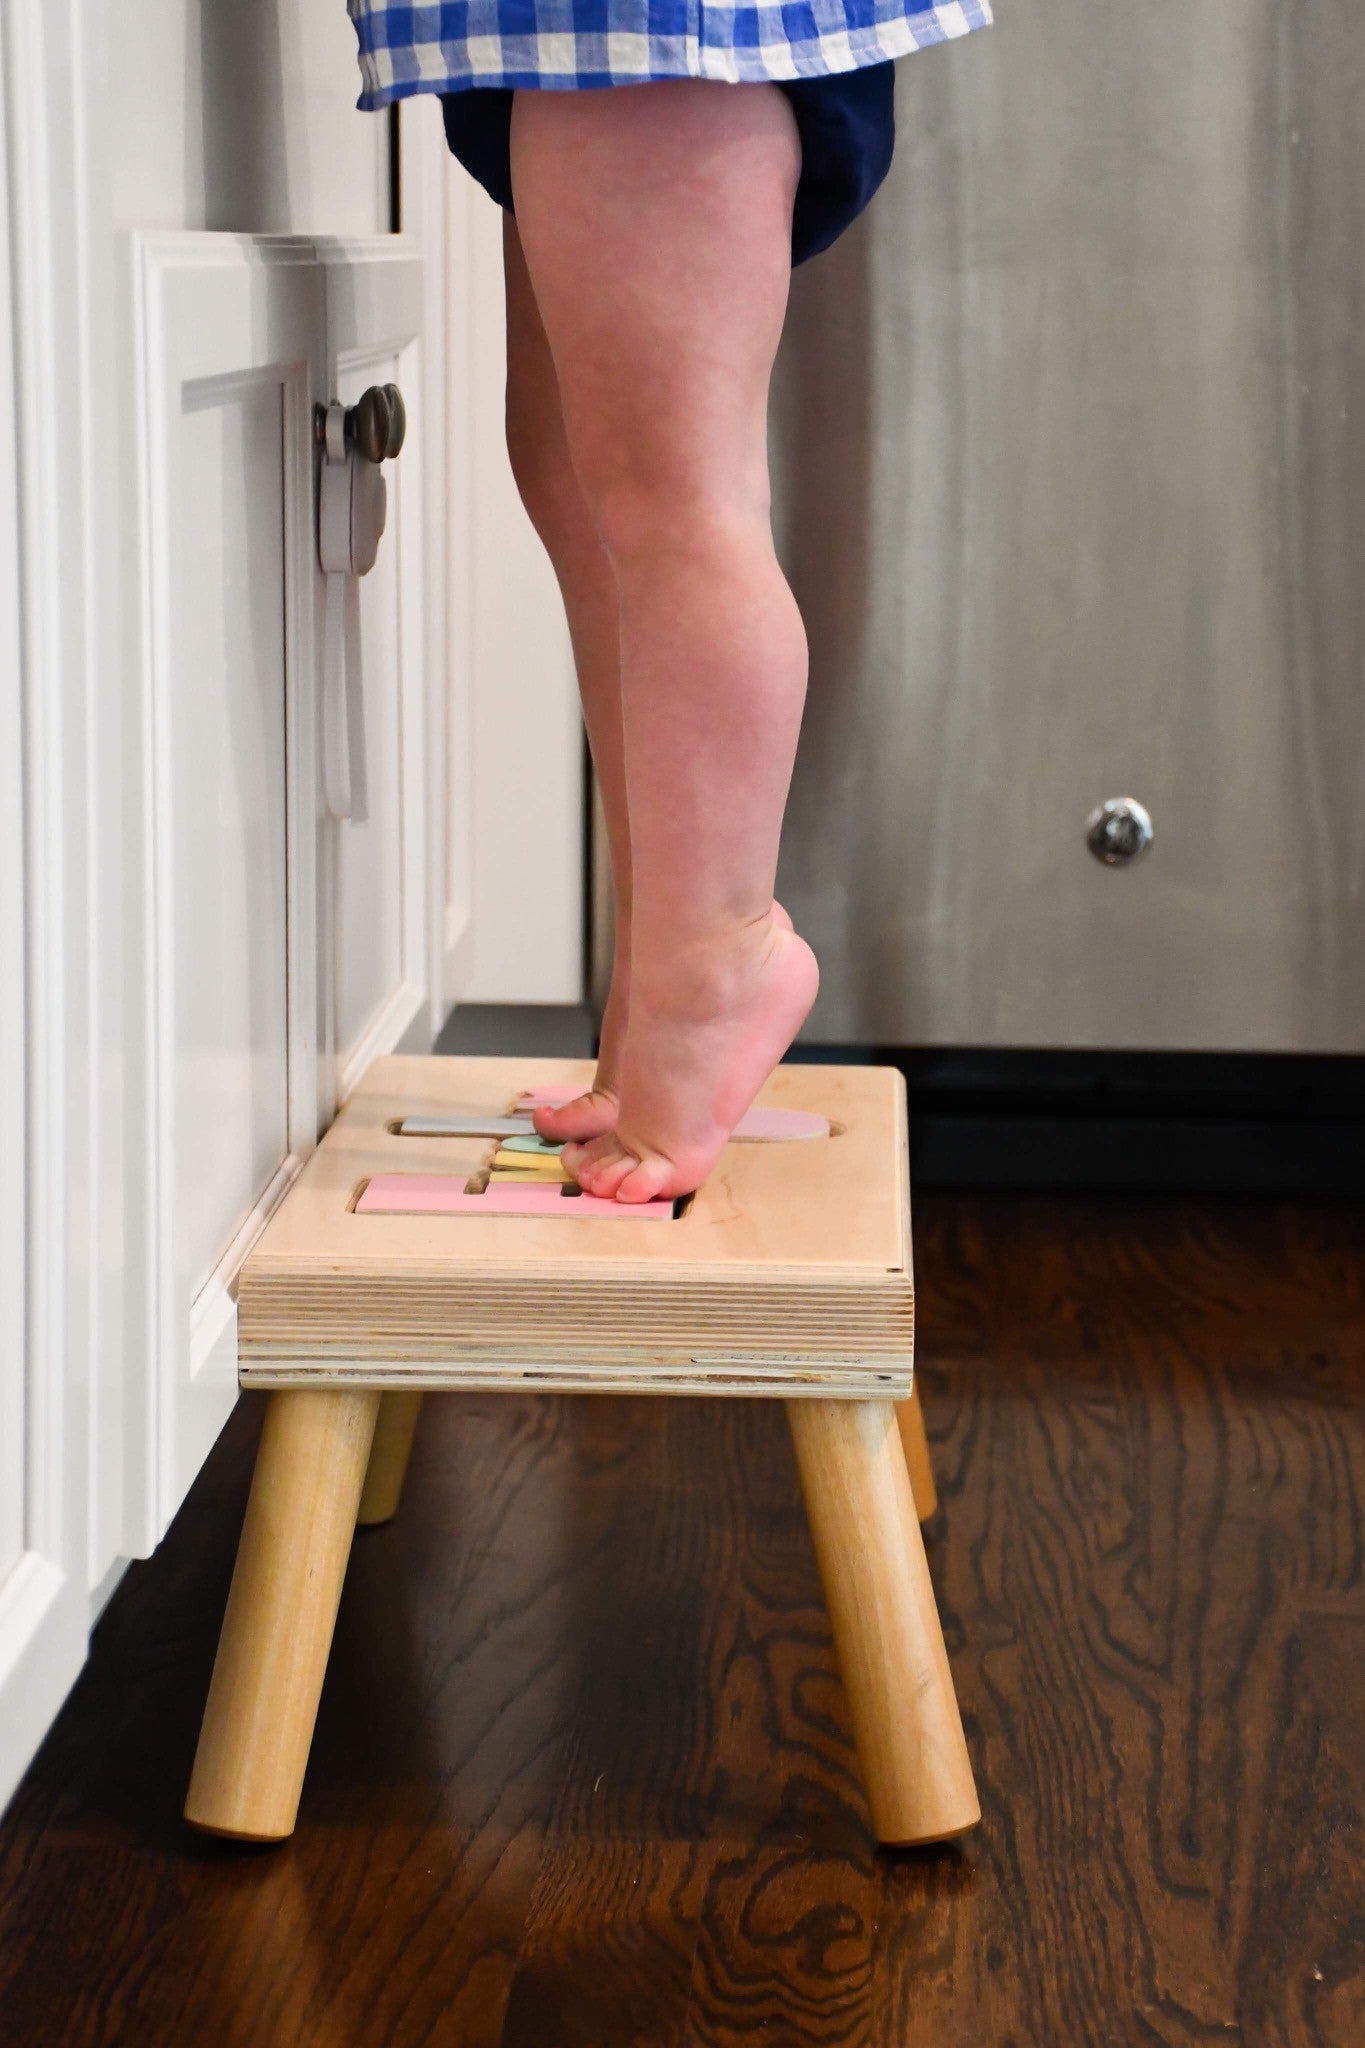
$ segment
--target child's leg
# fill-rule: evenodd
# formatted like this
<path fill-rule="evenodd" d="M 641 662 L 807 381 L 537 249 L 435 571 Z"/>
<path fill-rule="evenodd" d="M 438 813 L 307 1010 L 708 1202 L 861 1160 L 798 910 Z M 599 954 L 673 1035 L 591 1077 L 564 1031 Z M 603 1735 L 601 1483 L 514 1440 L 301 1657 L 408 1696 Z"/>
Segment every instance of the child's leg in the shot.
<path fill-rule="evenodd" d="M 800 152 L 789 104 L 777 88 L 686 80 L 592 91 L 516 93 L 511 158 L 521 241 L 555 364 L 573 467 L 616 574 L 633 891 L 631 1010 L 617 1132 L 574 1155 L 573 1168 L 592 1191 L 632 1200 L 695 1188 L 808 1012 L 817 982 L 813 956 L 775 917 L 771 891 L 805 685 L 805 634 L 771 546 L 766 449 L 767 388 L 787 299 L 792 201 Z"/>
<path fill-rule="evenodd" d="M 632 896 L 620 685 L 618 599 L 615 575 L 572 468 L 553 363 L 513 217 L 504 218 L 507 343 L 506 427 L 509 456 L 521 498 L 556 572 L 568 620 L 584 714 L 606 825 L 615 904 L 615 941 L 611 985 L 604 1011 L 594 1088 L 561 1108 L 542 1112 L 538 1120 L 546 1137 L 587 1141 L 613 1128 L 618 1116 L 621 1066 L 628 1015 Z M 789 926 L 787 914 L 777 905 L 778 920 Z"/>
<path fill-rule="evenodd" d="M 551 559 L 564 600 L 584 714 L 607 827 L 616 912 L 616 942 L 611 989 L 603 1020 L 594 1090 L 539 1120 L 546 1135 L 557 1139 L 590 1139 L 610 1129 L 616 1121 L 628 1003 L 631 924 L 631 868 L 624 765 L 618 643 L 618 599 L 615 575 L 571 466 L 553 363 L 513 219 L 505 215 L 504 248 L 507 311 L 507 441 L 512 468 L 524 505 Z"/>

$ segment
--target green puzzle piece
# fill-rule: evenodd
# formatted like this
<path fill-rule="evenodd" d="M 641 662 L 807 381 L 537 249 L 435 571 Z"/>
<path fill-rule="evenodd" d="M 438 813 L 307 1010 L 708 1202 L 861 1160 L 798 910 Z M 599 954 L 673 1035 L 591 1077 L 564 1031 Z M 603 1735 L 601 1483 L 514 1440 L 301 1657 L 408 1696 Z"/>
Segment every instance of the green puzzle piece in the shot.
<path fill-rule="evenodd" d="M 539 1156 L 558 1157 L 563 1149 L 562 1144 L 547 1141 L 537 1134 L 533 1133 L 529 1135 L 519 1135 L 506 1138 L 502 1149 L 510 1151 L 533 1154 Z"/>

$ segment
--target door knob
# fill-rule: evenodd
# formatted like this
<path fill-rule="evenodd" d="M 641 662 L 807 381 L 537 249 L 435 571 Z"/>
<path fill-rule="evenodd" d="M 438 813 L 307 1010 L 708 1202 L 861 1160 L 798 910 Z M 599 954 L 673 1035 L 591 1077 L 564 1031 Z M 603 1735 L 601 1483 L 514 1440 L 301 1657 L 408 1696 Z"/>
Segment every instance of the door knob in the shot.
<path fill-rule="evenodd" d="M 397 457 L 404 443 L 406 432 L 406 407 L 398 385 L 370 386 L 358 401 L 344 412 L 345 442 L 374 464 Z M 320 443 L 326 439 L 327 408 L 319 405 L 315 410 L 315 436 Z"/>
<path fill-rule="evenodd" d="M 396 384 L 368 387 L 357 404 L 346 413 L 346 436 L 371 462 L 378 463 L 397 456 L 404 442 L 406 429 L 406 412 L 404 402 Z"/>

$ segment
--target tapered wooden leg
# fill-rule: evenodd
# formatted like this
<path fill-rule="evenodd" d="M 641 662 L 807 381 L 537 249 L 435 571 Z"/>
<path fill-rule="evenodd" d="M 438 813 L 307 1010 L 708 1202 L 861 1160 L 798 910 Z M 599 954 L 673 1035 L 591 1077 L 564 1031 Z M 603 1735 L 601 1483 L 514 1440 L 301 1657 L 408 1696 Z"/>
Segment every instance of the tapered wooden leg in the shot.
<path fill-rule="evenodd" d="M 275 1392 L 270 1398 L 185 1811 L 190 1823 L 213 1833 L 261 1841 L 284 1839 L 293 1829 L 380 1400 L 377 1391 L 309 1390 Z"/>
<path fill-rule="evenodd" d="M 359 1527 L 375 1526 L 390 1521 L 397 1512 L 423 1397 L 419 1391 L 397 1390 L 382 1394 L 364 1484 L 356 1519 Z"/>
<path fill-rule="evenodd" d="M 887 1844 L 921 1843 L 958 1835 L 978 1821 L 980 1810 L 892 1403 L 806 1400 L 787 1403 L 802 1484 L 856 1736 L 876 1836 Z"/>
<path fill-rule="evenodd" d="M 937 1510 L 937 1494 L 926 1429 L 916 1382 L 908 1399 L 896 1405 L 897 1420 L 918 1519 L 922 1523 L 927 1522 Z"/>

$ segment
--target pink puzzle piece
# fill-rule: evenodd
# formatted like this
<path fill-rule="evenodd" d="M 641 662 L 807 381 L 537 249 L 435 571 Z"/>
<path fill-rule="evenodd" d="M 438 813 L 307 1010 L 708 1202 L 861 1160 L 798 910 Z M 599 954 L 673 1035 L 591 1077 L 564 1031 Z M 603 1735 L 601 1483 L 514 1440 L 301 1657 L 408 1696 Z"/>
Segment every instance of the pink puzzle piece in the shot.
<path fill-rule="evenodd" d="M 829 1120 L 811 1112 L 770 1108 L 753 1108 L 742 1118 L 733 1135 L 736 1141 L 785 1142 L 823 1138 L 830 1136 Z M 540 1089 L 527 1091 L 519 1098 L 519 1107 L 524 1110 L 559 1107 L 572 1098 L 560 1090 Z"/>
<path fill-rule="evenodd" d="M 469 1194 L 465 1176 L 402 1174 L 372 1175 L 355 1205 L 356 1213 L 544 1217 L 566 1221 L 594 1219 L 657 1221 L 673 1219 L 673 1202 L 659 1199 L 644 1204 L 625 1204 L 584 1195 L 564 1196 L 557 1185 L 542 1188 L 519 1181 L 500 1186 L 493 1181 L 482 1194 Z"/>
<path fill-rule="evenodd" d="M 576 1098 L 560 1089 L 550 1089 L 543 1088 L 524 1091 L 518 1098 L 518 1109 L 532 1111 L 543 1108 L 561 1108 L 566 1102 Z"/>

